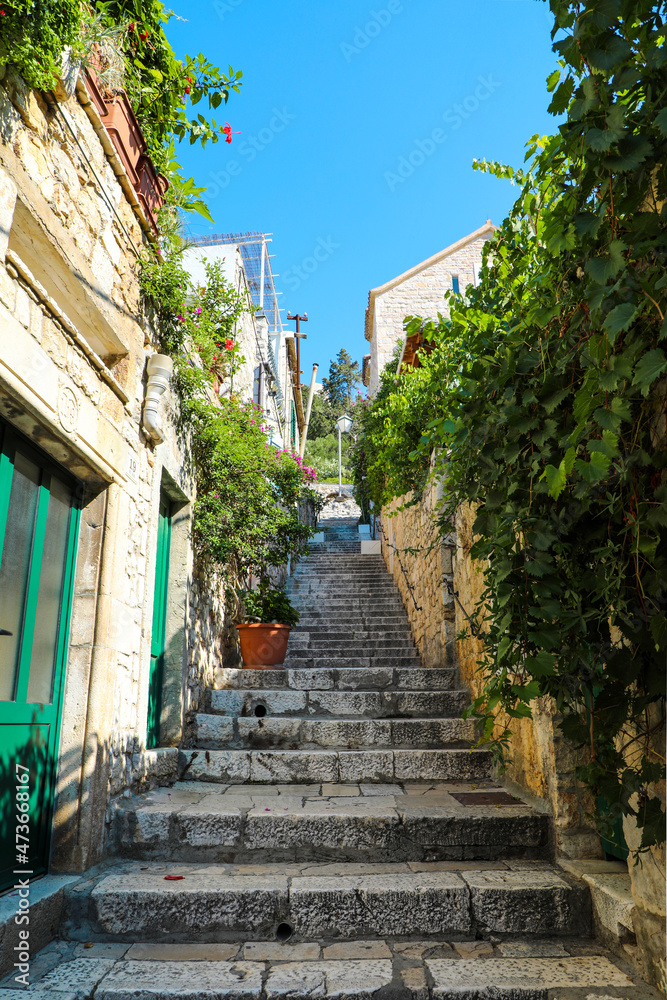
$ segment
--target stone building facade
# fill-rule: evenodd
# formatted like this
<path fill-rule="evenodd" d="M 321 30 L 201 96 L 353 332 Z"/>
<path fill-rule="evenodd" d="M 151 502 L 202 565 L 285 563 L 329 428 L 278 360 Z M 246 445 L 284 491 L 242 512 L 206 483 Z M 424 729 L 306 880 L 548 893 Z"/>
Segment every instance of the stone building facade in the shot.
<path fill-rule="evenodd" d="M 397 345 L 404 337 L 403 324 L 406 316 L 415 315 L 436 320 L 438 313 L 448 315 L 443 295 L 451 290 L 464 292 L 468 285 L 477 284 L 483 245 L 493 234 L 495 227 L 488 219 L 483 226 L 397 277 L 370 291 L 365 320 L 365 336 L 370 344 L 370 354 L 364 364 L 365 380 L 372 394 L 377 391 L 381 372 L 391 357 Z"/>
<path fill-rule="evenodd" d="M 267 235 L 260 233 L 242 233 L 202 238 L 184 252 L 184 264 L 196 284 L 205 284 L 207 263 L 220 263 L 226 279 L 246 302 L 248 307 L 237 322 L 235 335 L 245 360 L 234 379 L 234 391 L 246 399 L 252 399 L 263 408 L 265 422 L 271 429 L 271 439 L 278 447 L 298 451 L 304 424 L 304 418 L 301 394 L 297 389 L 296 364 L 297 360 L 293 333 L 283 329 L 267 246 Z M 260 269 L 257 258 L 261 254 L 263 258 Z M 264 294 L 259 293 L 263 282 Z"/>
<path fill-rule="evenodd" d="M 178 404 L 164 372 L 140 305 L 138 254 L 153 232 L 81 78 L 72 94 L 42 96 L 25 88 L 21 78 L 7 71 L 0 84 L 0 629 L 0 769 L 2 889 L 13 882 L 13 789 L 16 773 L 25 774 L 30 794 L 30 871 L 42 875 L 37 894 L 46 899 L 55 872 L 80 872 L 102 859 L 110 798 L 147 785 L 175 780 L 183 722 L 222 663 L 222 595 L 216 581 L 199 573 L 192 551 L 192 506 L 194 498 L 186 435 L 178 428 Z M 159 377 L 165 390 L 148 421 L 145 389 Z"/>

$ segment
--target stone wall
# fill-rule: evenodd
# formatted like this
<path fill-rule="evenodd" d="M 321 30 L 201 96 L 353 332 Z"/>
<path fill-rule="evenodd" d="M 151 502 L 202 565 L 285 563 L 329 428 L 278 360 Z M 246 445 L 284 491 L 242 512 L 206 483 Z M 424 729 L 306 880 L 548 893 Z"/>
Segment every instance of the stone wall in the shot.
<path fill-rule="evenodd" d="M 179 746 L 186 712 L 196 707 L 223 655 L 217 631 L 223 612 L 219 581 L 196 571 L 192 550 L 191 514 L 194 492 L 187 441 L 178 426 L 178 400 L 169 391 L 160 407 L 164 441 L 151 441 L 141 426 L 147 358 L 157 351 L 140 307 L 138 258 L 150 229 L 107 135 L 88 99 L 82 83 L 67 101 L 47 103 L 41 95 L 27 90 L 18 76 L 7 73 L 0 86 L 0 415 L 77 479 L 82 490 L 82 510 L 63 704 L 52 850 L 52 869 L 78 872 L 99 861 L 104 851 L 105 819 L 110 796 L 175 779 L 177 750 L 145 750 L 158 515 L 161 495 L 168 496 L 173 516 L 167 612 L 167 643 L 161 737 L 166 748 Z"/>

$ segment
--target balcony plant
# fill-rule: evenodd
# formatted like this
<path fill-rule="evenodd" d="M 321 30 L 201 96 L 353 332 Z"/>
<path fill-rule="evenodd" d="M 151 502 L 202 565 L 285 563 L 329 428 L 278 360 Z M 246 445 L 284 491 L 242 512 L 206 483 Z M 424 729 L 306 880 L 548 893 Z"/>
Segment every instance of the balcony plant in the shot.
<path fill-rule="evenodd" d="M 239 616 L 241 620 L 236 626 L 238 631 L 243 663 L 246 668 L 266 669 L 282 665 L 284 661 L 291 628 L 298 622 L 299 616 L 282 588 L 271 586 L 270 580 L 265 575 L 256 589 L 243 591 L 239 595 Z"/>

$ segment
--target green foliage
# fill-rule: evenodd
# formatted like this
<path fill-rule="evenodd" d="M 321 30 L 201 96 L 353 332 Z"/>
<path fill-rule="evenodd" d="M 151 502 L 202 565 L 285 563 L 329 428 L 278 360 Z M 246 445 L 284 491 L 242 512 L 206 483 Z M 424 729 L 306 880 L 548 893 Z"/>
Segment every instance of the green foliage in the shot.
<path fill-rule="evenodd" d="M 316 467 L 319 480 L 338 478 L 338 436 L 337 431 L 311 441 L 309 436 L 306 445 L 304 458 L 308 464 Z M 342 469 L 343 481 L 349 482 L 350 473 L 348 459 L 350 448 L 349 435 L 343 435 L 341 443 Z"/>
<path fill-rule="evenodd" d="M 356 390 L 360 384 L 360 370 L 358 361 L 353 362 L 348 352 L 343 347 L 338 353 L 336 360 L 330 361 L 329 378 L 322 379 L 323 391 L 331 407 L 337 416 L 352 406 L 352 401 Z"/>
<path fill-rule="evenodd" d="M 314 393 L 312 404 L 308 433 L 308 441 L 313 441 L 331 434 L 337 417 L 341 414 L 335 411 L 329 402 L 328 398 L 322 391 Z M 308 386 L 302 386 L 302 398 L 305 413 L 308 400 Z"/>
<path fill-rule="evenodd" d="M 14 64 L 30 87 L 46 90 L 50 90 L 60 76 L 63 50 L 65 46 L 74 44 L 79 35 L 81 22 L 81 6 L 78 0 L 14 0 L 3 5 L 0 20 L 0 48 L 3 62 Z"/>
<path fill-rule="evenodd" d="M 472 707 L 487 740 L 492 738 L 495 714 L 501 709 L 510 720 L 530 716 L 532 699 L 545 693 L 556 700 L 566 738 L 589 752 L 589 762 L 577 770 L 581 781 L 610 804 L 612 814 L 632 816 L 642 831 L 641 850 L 664 839 L 664 813 L 651 785 L 665 775 L 660 736 L 663 727 L 667 649 L 667 443 L 665 430 L 667 189 L 666 51 L 661 6 L 648 0 L 551 1 L 560 70 L 549 77 L 553 113 L 568 115 L 556 136 L 528 142 L 526 172 L 486 162 L 474 166 L 519 184 L 519 199 L 486 250 L 481 284 L 461 297 L 449 296 L 450 319 L 423 325 L 437 347 L 422 367 L 394 381 L 389 373 L 363 419 L 365 488 L 376 504 L 424 486 L 431 460 L 446 486 L 440 525 L 449 532 L 454 508 L 466 501 L 476 508 L 474 556 L 485 566 L 485 594 L 476 616 L 484 622 L 483 694 Z M 406 323 L 408 334 L 420 329 L 419 319 Z M 498 737 L 501 747 L 511 738 L 508 729 Z"/>
<path fill-rule="evenodd" d="M 183 60 L 178 60 L 165 34 L 164 26 L 176 15 L 159 0 L 97 0 L 95 7 L 105 24 L 121 24 L 124 29 L 121 46 L 125 67 L 125 86 L 149 147 L 150 154 L 158 168 L 170 174 L 178 173 L 173 165 L 174 142 L 187 138 L 190 144 L 200 142 L 202 146 L 226 137 L 224 130 L 225 123 L 201 113 L 191 115 L 187 108 L 205 101 L 209 112 L 214 112 L 227 102 L 232 90 L 239 91 L 242 73 L 231 68 L 225 73 L 206 59 L 202 53 L 195 56 L 185 55 Z"/>
<path fill-rule="evenodd" d="M 299 615 L 282 588 L 274 588 L 264 581 L 257 589 L 241 592 L 242 613 L 242 620 L 245 624 L 249 622 L 274 623 L 295 626 L 299 620 Z"/>

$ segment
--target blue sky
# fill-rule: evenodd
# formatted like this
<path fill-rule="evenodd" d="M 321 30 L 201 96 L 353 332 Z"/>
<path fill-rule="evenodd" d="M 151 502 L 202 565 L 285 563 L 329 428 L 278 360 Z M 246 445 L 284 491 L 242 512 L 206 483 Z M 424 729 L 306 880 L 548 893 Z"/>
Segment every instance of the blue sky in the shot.
<path fill-rule="evenodd" d="M 174 9 L 188 21 L 171 21 L 167 33 L 178 55 L 204 53 L 213 63 L 243 70 L 243 86 L 218 113 L 241 133 L 229 144 L 177 148 L 183 170 L 208 188 L 207 199 L 216 224 L 193 215 L 189 228 L 196 234 L 258 230 L 273 233 L 273 266 L 284 309 L 308 314 L 307 340 L 302 341 L 302 367 L 307 381 L 314 361 L 320 364 L 319 378 L 328 373 L 329 360 L 344 346 L 359 361 L 368 348 L 363 333 L 368 292 L 480 226 L 488 218 L 500 223 L 514 199 L 513 186 L 471 170 L 474 157 L 522 164 L 525 141 L 534 133 L 554 132 L 555 120 L 547 114 L 546 76 L 556 67 L 550 39 L 552 20 L 547 4 L 541 0 L 376 0 L 189 0 Z"/>

